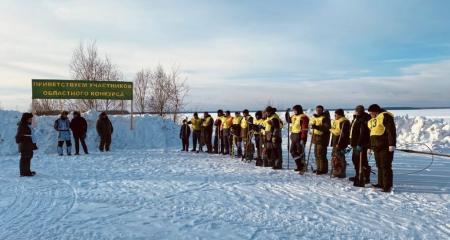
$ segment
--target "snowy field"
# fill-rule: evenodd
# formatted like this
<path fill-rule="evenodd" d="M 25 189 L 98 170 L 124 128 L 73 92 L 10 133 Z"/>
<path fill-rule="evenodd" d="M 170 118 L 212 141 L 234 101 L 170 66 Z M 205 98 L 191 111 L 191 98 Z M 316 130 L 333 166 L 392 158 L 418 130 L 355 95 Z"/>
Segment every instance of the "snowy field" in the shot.
<path fill-rule="evenodd" d="M 0 176 L 0 239 L 450 239 L 450 159 L 397 152 L 394 161 L 394 192 L 388 195 L 370 188 L 355 188 L 346 180 L 331 179 L 327 176 L 316 176 L 309 173 L 303 176 L 287 169 L 287 153 L 284 147 L 284 170 L 278 171 L 262 168 L 223 156 L 179 152 L 176 125 L 147 115 L 136 120 L 136 130 L 129 132 L 127 118 L 114 116 L 112 120 L 116 127 L 112 152 L 102 154 L 93 149 L 97 141 L 92 128 L 88 137 L 92 152 L 89 156 L 60 157 L 52 152 L 55 134 L 47 129 L 55 118 L 47 117 L 38 119 L 39 149 L 32 163 L 32 168 L 39 173 L 33 178 L 18 178 L 18 157 L 14 151 L 13 139 L 15 121 L 11 120 L 17 113 L 0 111 L 0 167 L 4 173 Z M 448 152 L 449 125 L 441 118 L 430 118 L 409 115 L 413 117 L 399 116 L 399 143 L 405 145 L 415 141 L 434 144 L 439 151 Z M 86 116 L 91 124 L 95 121 L 96 113 Z M 351 164 L 347 169 L 347 176 L 354 175 Z M 411 173 L 427 167 L 432 159 L 433 165 L 424 171 Z M 369 164 L 375 165 L 372 157 Z M 372 183 L 377 178 L 372 174 Z"/>

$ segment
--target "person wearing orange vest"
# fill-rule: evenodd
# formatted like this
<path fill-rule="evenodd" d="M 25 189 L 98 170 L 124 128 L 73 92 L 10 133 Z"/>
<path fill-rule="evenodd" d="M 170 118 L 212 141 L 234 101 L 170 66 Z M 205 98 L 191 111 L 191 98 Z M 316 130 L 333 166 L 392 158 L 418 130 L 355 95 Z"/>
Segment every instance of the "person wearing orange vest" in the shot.
<path fill-rule="evenodd" d="M 221 120 L 224 114 L 223 115 L 223 110 L 219 109 L 217 112 L 217 118 L 214 122 L 215 129 L 214 144 L 214 153 L 218 154 L 219 153 L 223 153 L 223 141 L 221 141 L 221 137 L 223 133 L 221 129 L 222 122 Z"/>
<path fill-rule="evenodd" d="M 230 151 L 230 139 L 231 135 L 230 130 L 232 123 L 232 119 L 233 119 L 230 114 L 230 111 L 226 111 L 225 114 L 221 118 L 222 140 L 224 146 L 222 155 L 228 155 Z"/>
<path fill-rule="evenodd" d="M 197 147 L 197 143 L 199 143 L 201 135 L 201 131 L 202 119 L 199 118 L 197 113 L 196 111 L 193 115 L 193 118 L 187 123 L 192 125 L 192 131 L 193 149 L 190 151 L 194 152 L 197 152 L 198 154 Z"/>
<path fill-rule="evenodd" d="M 306 171 L 305 154 L 305 145 L 307 141 L 308 130 L 309 124 L 309 120 L 308 115 L 304 114 L 303 109 L 301 105 L 295 105 L 293 108 L 294 115 L 289 116 L 289 112 L 286 112 L 286 119 L 290 125 L 290 137 L 291 143 L 289 151 L 296 164 L 297 168 L 293 170 L 298 171 L 302 174 Z"/>
<path fill-rule="evenodd" d="M 368 110 L 371 117 L 368 123 L 368 126 L 370 130 L 370 134 L 371 150 L 374 152 L 376 164 L 378 169 L 378 183 L 373 187 L 381 188 L 383 192 L 391 192 L 393 184 L 393 178 L 392 163 L 396 146 L 396 128 L 393 114 L 383 109 L 377 104 L 372 104 Z"/>
<path fill-rule="evenodd" d="M 314 152 L 316 160 L 316 170 L 314 171 L 317 175 L 326 174 L 328 173 L 327 146 L 329 145 L 330 138 L 330 134 L 329 130 L 331 125 L 328 111 L 324 112 L 324 107 L 319 104 L 316 108 L 316 113 L 311 120 L 312 136 L 312 142 L 314 145 Z"/>
<path fill-rule="evenodd" d="M 345 151 L 349 143 L 350 128 L 350 124 L 349 120 L 345 116 L 343 109 L 337 109 L 335 112 L 335 118 L 332 122 L 330 131 L 332 136 L 331 143 L 332 148 L 333 146 L 332 155 L 332 177 L 345 178 L 346 176 L 346 167 L 347 163 L 345 159 Z"/>

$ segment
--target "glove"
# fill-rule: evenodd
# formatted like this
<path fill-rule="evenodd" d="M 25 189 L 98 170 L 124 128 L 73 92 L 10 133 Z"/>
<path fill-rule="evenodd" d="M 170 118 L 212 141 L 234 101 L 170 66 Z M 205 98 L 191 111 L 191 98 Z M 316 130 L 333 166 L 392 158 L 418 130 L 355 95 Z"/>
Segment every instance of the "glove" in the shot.
<path fill-rule="evenodd" d="M 315 125 L 312 125 L 311 128 L 314 129 L 318 129 L 319 127 Z"/>
<path fill-rule="evenodd" d="M 396 147 L 394 146 L 389 146 L 389 152 L 394 152 Z"/>
<path fill-rule="evenodd" d="M 356 146 L 355 150 L 357 151 L 355 152 L 359 152 L 358 153 L 362 151 L 362 147 L 358 145 L 359 146 Z"/>
<path fill-rule="evenodd" d="M 38 148 L 36 144 L 37 143 L 33 143 L 33 150 L 37 150 Z"/>

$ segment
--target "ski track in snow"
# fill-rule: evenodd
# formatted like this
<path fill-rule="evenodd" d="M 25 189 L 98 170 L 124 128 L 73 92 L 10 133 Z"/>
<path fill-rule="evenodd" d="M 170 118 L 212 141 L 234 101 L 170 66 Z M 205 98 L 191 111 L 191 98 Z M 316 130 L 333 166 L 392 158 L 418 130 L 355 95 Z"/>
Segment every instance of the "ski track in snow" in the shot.
<path fill-rule="evenodd" d="M 435 163 L 430 170 L 414 175 L 400 175 L 406 172 L 425 166 L 429 158 L 398 153 L 394 163 L 395 189 L 394 194 L 385 194 L 370 188 L 355 188 L 345 179 L 331 179 L 327 176 L 299 175 L 292 171 L 283 170 L 279 171 L 259 167 L 223 156 L 179 152 L 172 150 L 133 150 L 121 151 L 117 150 L 106 154 L 94 153 L 87 157 L 83 155 L 74 157 L 37 154 L 31 165 L 39 174 L 32 178 L 17 178 L 17 156 L 0 157 L 0 166 L 5 174 L 0 177 L 0 239 L 231 239 L 437 239 L 448 239 L 450 234 L 450 162 L 446 159 L 435 158 Z M 348 168 L 348 175 L 352 174 L 351 164 Z"/>

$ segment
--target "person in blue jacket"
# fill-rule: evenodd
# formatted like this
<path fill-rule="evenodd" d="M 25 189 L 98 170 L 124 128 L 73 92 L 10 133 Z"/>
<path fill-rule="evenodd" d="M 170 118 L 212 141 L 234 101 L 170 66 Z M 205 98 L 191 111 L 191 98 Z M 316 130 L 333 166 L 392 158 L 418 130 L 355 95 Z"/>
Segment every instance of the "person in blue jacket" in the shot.
<path fill-rule="evenodd" d="M 55 119 L 54 128 L 58 133 L 58 145 L 57 150 L 59 155 L 63 157 L 63 146 L 65 142 L 66 144 L 66 151 L 67 155 L 71 156 L 71 147 L 72 145 L 71 140 L 70 121 L 67 116 L 68 115 L 68 111 L 63 111 L 60 116 L 61 117 L 56 120 Z"/>

